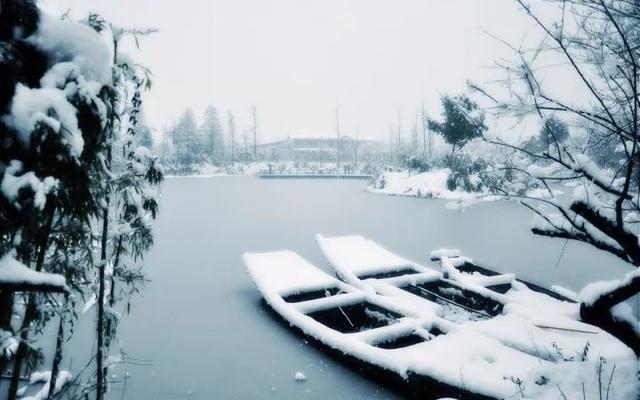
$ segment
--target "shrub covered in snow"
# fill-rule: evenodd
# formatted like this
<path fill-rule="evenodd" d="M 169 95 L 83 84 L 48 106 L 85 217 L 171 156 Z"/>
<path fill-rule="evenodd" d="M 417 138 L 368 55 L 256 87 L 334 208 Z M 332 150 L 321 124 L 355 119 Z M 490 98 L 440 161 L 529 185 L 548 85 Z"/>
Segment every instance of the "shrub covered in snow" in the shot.
<path fill-rule="evenodd" d="M 424 157 L 422 157 L 415 155 L 410 155 L 404 162 L 405 166 L 411 171 L 421 172 L 425 172 L 433 168 L 433 161 L 429 160 Z"/>
<path fill-rule="evenodd" d="M 483 159 L 479 158 L 474 159 L 470 156 L 462 153 L 445 156 L 443 163 L 450 171 L 447 181 L 447 188 L 452 191 L 456 190 L 468 192 L 483 193 L 494 192 L 498 186 L 503 183 L 493 164 Z"/>

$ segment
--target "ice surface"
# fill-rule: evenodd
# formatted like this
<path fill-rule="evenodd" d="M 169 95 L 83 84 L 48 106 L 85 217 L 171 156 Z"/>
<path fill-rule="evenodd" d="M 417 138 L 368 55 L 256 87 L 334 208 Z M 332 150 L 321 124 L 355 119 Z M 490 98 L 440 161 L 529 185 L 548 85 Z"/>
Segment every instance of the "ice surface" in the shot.
<path fill-rule="evenodd" d="M 462 213 L 446 212 L 443 200 L 418 201 L 408 198 L 395 198 L 364 193 L 364 182 L 313 181 L 263 181 L 249 176 L 219 179 L 168 179 L 163 186 L 163 211 L 154 227 L 156 244 L 146 258 L 150 283 L 144 293 L 133 305 L 134 318 L 125 318 L 122 336 L 130 355 L 151 360 L 153 367 L 131 367 L 125 397 L 143 400 L 168 400 L 192 390 L 194 397 L 256 399 L 271 397 L 286 400 L 301 399 L 318 400 L 335 398 L 400 399 L 399 395 L 362 377 L 319 352 L 276 322 L 271 313 L 265 311 L 260 296 L 249 280 L 240 256 L 245 252 L 287 248 L 295 251 L 317 266 L 324 268 L 328 265 L 312 238 L 319 232 L 334 235 L 360 233 L 408 259 L 422 262 L 431 249 L 455 246 L 481 263 L 549 286 L 556 283 L 577 292 L 586 282 L 620 278 L 630 269 L 623 262 L 586 246 L 570 242 L 564 249 L 562 242 L 533 236 L 528 229 L 530 214 L 515 204 L 503 202 L 481 204 Z M 95 329 L 94 319 L 87 313 L 77 327 L 79 335 L 66 345 L 65 366 L 72 359 L 74 365 L 84 365 Z M 180 341 L 180 346 L 166 346 L 175 340 L 175 330 L 166 329 L 166 314 L 171 316 L 172 324 L 190 329 L 189 339 Z M 294 385 L 293 374 L 300 369 L 310 378 L 305 384 Z M 175 370 L 176 360 L 189 360 L 192 369 Z M 609 362 L 604 372 L 608 379 L 613 363 Z M 595 367 L 588 382 L 597 382 Z M 115 385 L 113 389 L 119 399 L 122 387 Z M 215 201 L 223 194 L 228 201 Z M 176 296 L 168 296 L 167 287 Z M 151 390 L 139 391 L 140 386 Z"/>

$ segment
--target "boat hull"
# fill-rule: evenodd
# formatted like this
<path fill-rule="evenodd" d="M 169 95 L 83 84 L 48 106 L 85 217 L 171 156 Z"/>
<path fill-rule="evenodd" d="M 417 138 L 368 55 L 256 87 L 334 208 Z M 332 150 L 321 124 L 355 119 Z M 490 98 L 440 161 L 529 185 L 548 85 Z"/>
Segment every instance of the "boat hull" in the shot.
<path fill-rule="evenodd" d="M 269 305 L 263 298 L 259 304 L 278 324 L 298 337 L 304 340 L 318 352 L 338 363 L 347 367 L 371 383 L 379 385 L 401 397 L 410 400 L 434 400 L 446 397 L 463 400 L 492 400 L 496 398 L 473 393 L 436 380 L 427 376 L 410 373 L 406 379 L 394 372 L 337 350 L 308 334 L 286 319 Z"/>

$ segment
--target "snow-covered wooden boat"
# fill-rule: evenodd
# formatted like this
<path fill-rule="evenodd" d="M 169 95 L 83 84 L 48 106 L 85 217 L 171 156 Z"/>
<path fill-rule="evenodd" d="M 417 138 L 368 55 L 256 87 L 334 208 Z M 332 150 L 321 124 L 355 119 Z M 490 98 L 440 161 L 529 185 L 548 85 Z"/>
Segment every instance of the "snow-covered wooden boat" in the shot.
<path fill-rule="evenodd" d="M 422 265 L 393 253 L 372 241 L 358 235 L 329 238 L 317 234 L 316 239 L 322 251 L 339 278 L 356 287 L 386 295 L 410 299 L 414 308 L 426 302 L 430 307 L 434 301 L 450 311 L 464 314 L 467 318 L 490 318 L 501 314 L 505 305 L 511 301 L 511 297 L 503 295 L 513 289 L 526 290 L 544 295 L 544 300 L 555 300 L 558 305 L 565 306 L 576 301 L 566 291 L 562 294 L 516 278 L 513 274 L 502 274 L 476 264 L 469 258 L 461 256 L 458 250 L 446 249 L 436 250 L 431 253 L 431 261 L 439 261 L 441 268 L 438 270 Z"/>
<path fill-rule="evenodd" d="M 441 303 L 413 295 L 407 296 L 394 294 L 393 284 L 380 291 L 368 280 L 359 287 L 343 282 L 315 267 L 291 251 L 280 252 L 245 254 L 244 259 L 250 275 L 267 304 L 286 322 L 315 343 L 355 365 L 366 375 L 373 375 L 377 381 L 399 387 L 404 395 L 413 398 L 436 398 L 443 396 L 462 398 L 508 398 L 520 392 L 533 398 L 556 398 L 558 394 L 555 384 L 576 384 L 570 379 L 585 379 L 584 375 L 572 373 L 567 381 L 567 374 L 557 369 L 558 361 L 548 353 L 526 351 L 494 335 L 487 334 L 487 330 L 512 328 L 509 324 L 482 326 L 495 318 L 458 320 L 443 312 Z M 443 276 L 440 272 L 425 268 L 414 274 L 415 283 L 437 280 Z M 620 357 L 626 357 L 625 346 L 615 348 Z M 399 276 L 391 276 L 392 282 L 399 285 L 401 280 Z M 628 365 L 622 374 L 628 379 L 631 370 Z M 395 291 L 404 290 L 395 285 Z"/>
<path fill-rule="evenodd" d="M 495 340 L 501 345 L 541 360 L 539 371 L 540 377 L 529 382 L 529 391 L 533 386 L 539 393 L 535 397 L 563 398 L 558 389 L 542 394 L 547 387 L 565 386 L 564 396 L 571 389 L 582 398 L 582 384 L 586 385 L 587 394 L 595 381 L 588 377 L 597 363 L 602 359 L 612 360 L 624 366 L 628 378 L 638 371 L 638 366 L 632 351 L 612 336 L 598 328 L 579 321 L 579 306 L 575 300 L 575 295 L 566 290 L 550 290 L 535 284 L 517 279 L 513 274 L 501 274 L 473 263 L 471 259 L 461 256 L 459 251 L 442 249 L 431 253 L 431 259 L 440 263 L 440 270 L 430 268 L 394 254 L 376 243 L 361 236 L 348 236 L 329 238 L 317 234 L 316 240 L 337 276 L 346 282 L 368 293 L 384 296 L 396 304 L 405 306 L 425 319 L 440 318 L 451 324 L 453 331 L 480 334 Z M 513 380 L 521 385 L 528 386 L 521 376 Z M 633 394 L 635 389 L 627 383 L 626 388 Z"/>

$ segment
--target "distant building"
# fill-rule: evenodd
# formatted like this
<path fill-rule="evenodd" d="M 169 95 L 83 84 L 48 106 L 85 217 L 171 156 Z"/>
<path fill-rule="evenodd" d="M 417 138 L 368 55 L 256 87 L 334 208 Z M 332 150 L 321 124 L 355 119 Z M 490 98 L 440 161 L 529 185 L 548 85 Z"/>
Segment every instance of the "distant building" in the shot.
<path fill-rule="evenodd" d="M 282 161 L 305 162 L 337 162 L 338 140 L 336 137 L 332 138 L 302 138 L 290 137 L 284 140 L 258 145 L 258 151 L 260 158 L 276 162 Z M 381 146 L 378 141 L 370 139 L 360 139 L 356 140 L 348 136 L 342 136 L 340 139 L 340 161 L 343 163 L 352 163 L 365 161 L 381 150 Z"/>

